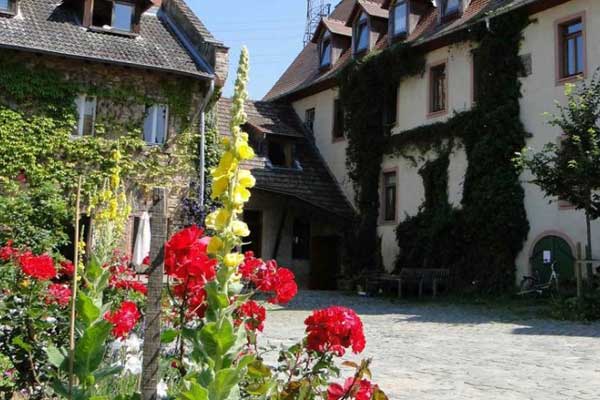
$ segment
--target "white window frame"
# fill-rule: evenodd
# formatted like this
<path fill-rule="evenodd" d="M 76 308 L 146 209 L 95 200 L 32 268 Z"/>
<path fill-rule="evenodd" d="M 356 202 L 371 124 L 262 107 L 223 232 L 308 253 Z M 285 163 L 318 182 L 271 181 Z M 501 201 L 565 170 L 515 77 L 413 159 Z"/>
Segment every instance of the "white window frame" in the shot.
<path fill-rule="evenodd" d="M 84 130 L 85 108 L 87 98 L 91 98 L 93 101 L 92 128 L 89 136 L 93 136 L 95 132 L 95 124 L 97 109 L 97 96 L 90 96 L 86 94 L 79 94 L 75 100 L 77 115 L 77 124 L 75 132 L 72 136 L 79 137 L 83 137 L 84 135 L 83 128 Z"/>
<path fill-rule="evenodd" d="M 143 139 L 147 145 L 156 146 L 164 145 L 167 141 L 168 137 L 169 125 L 169 108 L 167 104 L 151 104 L 153 105 L 147 106 L 144 114 Z M 157 129 L 158 115 L 159 107 L 165 107 L 165 126 L 164 139 L 162 143 L 156 143 Z M 145 123 L 149 110 L 151 110 L 152 114 L 152 122 L 151 141 L 146 140 Z"/>

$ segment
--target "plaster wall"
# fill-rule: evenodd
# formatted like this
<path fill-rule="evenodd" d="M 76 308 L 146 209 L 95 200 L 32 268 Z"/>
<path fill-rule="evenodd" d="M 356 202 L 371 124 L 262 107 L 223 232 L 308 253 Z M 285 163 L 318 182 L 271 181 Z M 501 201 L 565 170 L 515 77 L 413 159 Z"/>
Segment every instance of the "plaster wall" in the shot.
<path fill-rule="evenodd" d="M 354 193 L 350 179 L 348 177 L 346 166 L 346 152 L 347 142 L 345 139 L 339 140 L 333 140 L 334 112 L 334 102 L 337 97 L 337 89 L 329 89 L 299 100 L 293 103 L 293 107 L 302 121 L 305 121 L 305 113 L 307 109 L 315 108 L 314 135 L 315 142 L 323 158 L 348 199 L 352 202 L 354 201 Z"/>

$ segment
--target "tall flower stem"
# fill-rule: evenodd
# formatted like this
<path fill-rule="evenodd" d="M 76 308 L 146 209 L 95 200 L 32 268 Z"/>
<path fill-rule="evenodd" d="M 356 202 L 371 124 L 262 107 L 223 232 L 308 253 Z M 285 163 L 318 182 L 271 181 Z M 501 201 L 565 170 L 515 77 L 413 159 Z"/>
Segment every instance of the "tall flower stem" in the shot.
<path fill-rule="evenodd" d="M 77 296 L 79 257 L 79 233 L 80 213 L 81 191 L 83 178 L 80 175 L 78 183 L 76 199 L 75 222 L 75 227 L 74 264 L 75 266 L 72 277 L 72 294 L 71 305 L 70 322 L 69 345 L 69 363 L 68 396 L 69 400 L 72 400 L 72 393 L 74 377 L 75 336 L 76 303 Z"/>

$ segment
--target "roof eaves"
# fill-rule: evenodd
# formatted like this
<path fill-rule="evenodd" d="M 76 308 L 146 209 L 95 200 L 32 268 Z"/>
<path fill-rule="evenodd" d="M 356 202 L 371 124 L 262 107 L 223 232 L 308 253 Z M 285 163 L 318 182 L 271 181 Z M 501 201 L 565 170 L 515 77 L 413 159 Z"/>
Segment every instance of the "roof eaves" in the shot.
<path fill-rule="evenodd" d="M 115 59 L 108 57 L 88 57 L 77 54 L 68 53 L 64 51 L 53 51 L 42 48 L 30 46 L 22 46 L 0 43 L 0 48 L 44 54 L 48 55 L 64 57 L 77 60 L 82 60 L 99 62 L 128 67 L 158 71 L 196 78 L 205 79 L 213 79 L 214 75 L 208 72 L 200 71 L 196 73 L 173 68 L 157 67 L 159 66 L 136 62 L 129 62 Z"/>

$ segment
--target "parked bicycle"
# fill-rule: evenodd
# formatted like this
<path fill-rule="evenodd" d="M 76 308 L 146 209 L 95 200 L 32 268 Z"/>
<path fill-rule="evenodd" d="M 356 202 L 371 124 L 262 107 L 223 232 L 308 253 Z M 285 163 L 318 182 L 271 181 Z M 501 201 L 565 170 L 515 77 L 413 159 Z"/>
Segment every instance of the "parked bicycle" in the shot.
<path fill-rule="evenodd" d="M 542 282 L 538 272 L 534 271 L 534 276 L 524 276 L 520 284 L 520 290 L 517 295 L 524 295 L 529 294 L 536 293 L 540 295 L 549 290 L 552 291 L 558 292 L 559 286 L 559 276 L 556 270 L 556 262 L 553 262 L 550 264 L 551 272 L 550 276 L 547 282 Z"/>

